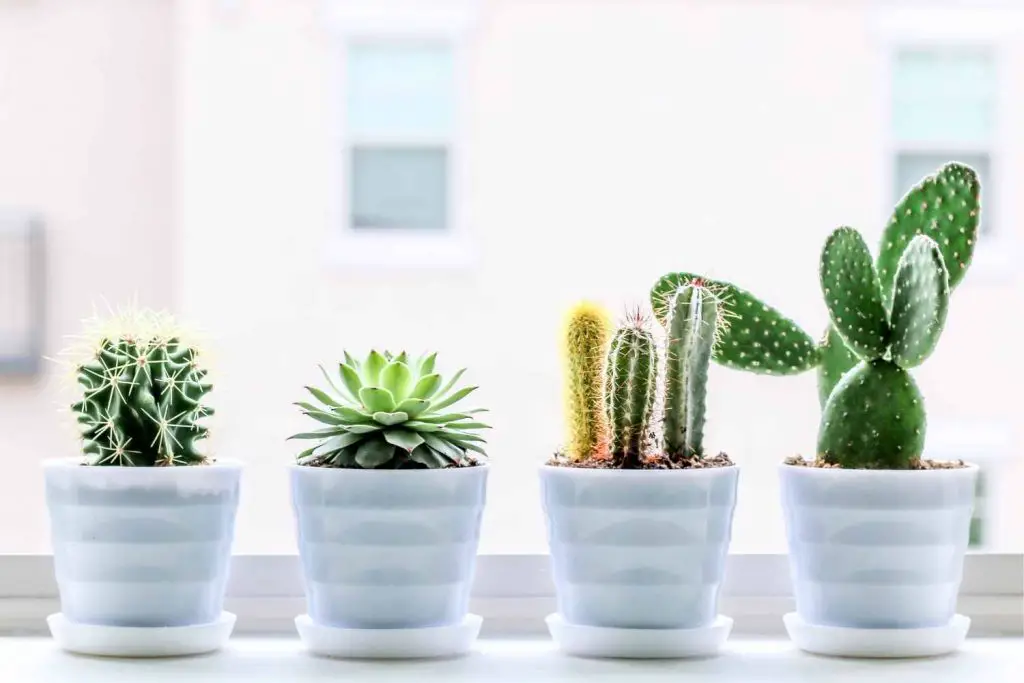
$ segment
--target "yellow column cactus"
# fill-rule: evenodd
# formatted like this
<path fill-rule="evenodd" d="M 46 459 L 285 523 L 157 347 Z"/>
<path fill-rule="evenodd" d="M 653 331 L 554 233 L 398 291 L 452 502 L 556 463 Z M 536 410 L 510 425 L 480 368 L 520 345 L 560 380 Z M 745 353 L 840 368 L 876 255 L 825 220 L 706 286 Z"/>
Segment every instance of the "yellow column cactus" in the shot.
<path fill-rule="evenodd" d="M 572 308 L 568 314 L 565 328 L 563 353 L 566 378 L 566 422 L 568 427 L 567 454 L 572 461 L 577 462 L 603 453 L 607 448 L 607 422 L 604 410 L 603 381 L 605 360 L 612 326 L 608 312 L 602 306 L 589 302 L 581 302 Z"/>

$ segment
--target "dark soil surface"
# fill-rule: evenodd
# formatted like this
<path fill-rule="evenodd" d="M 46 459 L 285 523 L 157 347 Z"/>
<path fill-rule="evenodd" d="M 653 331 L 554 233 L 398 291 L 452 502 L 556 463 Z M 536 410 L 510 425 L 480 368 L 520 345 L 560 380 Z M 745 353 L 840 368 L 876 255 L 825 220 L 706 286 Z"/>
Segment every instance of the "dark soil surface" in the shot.
<path fill-rule="evenodd" d="M 916 460 L 911 463 L 910 470 L 920 470 L 961 469 L 969 466 L 962 460 L 952 461 Z M 829 469 L 842 469 L 839 465 L 826 462 L 820 457 L 812 461 L 806 460 L 800 456 L 794 456 L 785 460 L 785 464 L 793 466 Z M 864 468 L 867 469 L 882 469 L 880 468 Z"/>
<path fill-rule="evenodd" d="M 727 467 L 734 465 L 728 455 L 723 453 L 713 456 L 694 457 L 689 459 L 673 461 L 663 454 L 658 453 L 647 456 L 642 459 L 642 467 L 638 469 L 655 470 L 702 469 L 706 468 Z M 615 466 L 611 458 L 603 457 L 593 457 L 577 462 L 573 462 L 559 452 L 545 464 L 552 466 L 568 467 L 586 469 L 621 469 Z"/>

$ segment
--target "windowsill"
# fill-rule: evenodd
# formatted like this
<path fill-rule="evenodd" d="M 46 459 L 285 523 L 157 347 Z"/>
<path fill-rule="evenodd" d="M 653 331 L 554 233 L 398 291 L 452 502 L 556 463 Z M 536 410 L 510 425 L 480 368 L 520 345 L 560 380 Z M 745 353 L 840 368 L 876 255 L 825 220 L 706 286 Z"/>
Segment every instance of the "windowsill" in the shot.
<path fill-rule="evenodd" d="M 590 660 L 564 656 L 549 639 L 481 639 L 469 656 L 442 660 L 398 661 L 342 661 L 309 656 L 296 638 L 235 638 L 219 653 L 192 658 L 157 660 L 122 660 L 80 657 L 61 652 L 49 638 L 0 638 L 0 661 L 4 661 L 5 680 L 41 683 L 64 681 L 118 683 L 139 681 L 187 680 L 196 683 L 230 680 L 261 681 L 418 681 L 422 683 L 464 681 L 569 681 L 618 680 L 643 681 L 716 680 L 722 683 L 781 682 L 824 680 L 870 680 L 874 683 L 888 683 L 985 681 L 992 683 L 1013 680 L 1024 667 L 1024 650 L 1017 639 L 969 639 L 958 653 L 941 658 L 917 660 L 862 660 L 822 658 L 801 653 L 785 640 L 731 639 L 719 657 L 692 660 Z"/>
<path fill-rule="evenodd" d="M 393 233 L 371 232 L 360 234 L 350 231 L 330 241 L 327 251 L 327 259 L 330 264 L 348 269 L 400 269 L 457 270 L 470 268 L 476 264 L 476 252 L 468 240 L 452 234 L 424 235 L 408 231 L 401 231 Z"/>

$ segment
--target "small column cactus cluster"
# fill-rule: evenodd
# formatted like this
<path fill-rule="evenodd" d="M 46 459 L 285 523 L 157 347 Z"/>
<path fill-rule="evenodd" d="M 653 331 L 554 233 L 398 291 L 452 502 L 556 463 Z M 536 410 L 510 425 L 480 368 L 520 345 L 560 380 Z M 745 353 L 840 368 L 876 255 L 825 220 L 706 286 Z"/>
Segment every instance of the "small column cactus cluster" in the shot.
<path fill-rule="evenodd" d="M 71 407 L 81 431 L 82 447 L 89 465 L 116 466 L 167 466 L 204 464 L 208 459 L 199 449 L 199 442 L 209 435 L 203 420 L 213 414 L 213 409 L 202 402 L 213 386 L 206 380 L 207 371 L 200 363 L 201 354 L 196 346 L 183 341 L 182 334 L 170 316 L 150 311 L 129 311 L 106 321 L 96 321 L 84 358 L 75 363 L 76 380 L 82 391 L 81 397 Z"/>
<path fill-rule="evenodd" d="M 718 327 L 719 339 L 712 352 L 715 361 L 726 366 L 757 373 L 788 376 L 817 368 L 823 413 L 819 429 L 818 456 L 827 463 L 850 468 L 908 469 L 917 465 L 923 449 L 926 423 L 923 400 L 908 370 L 923 362 L 934 350 L 945 321 L 950 291 L 963 279 L 973 256 L 980 216 L 980 185 L 975 171 L 962 164 L 950 162 L 912 188 L 897 205 L 883 235 L 880 253 L 875 261 L 859 233 L 850 227 L 839 228 L 829 236 L 821 256 L 820 281 L 831 324 L 818 344 L 790 319 L 733 284 L 702 278 L 718 293 L 719 305 L 730 324 Z M 680 284 L 700 279 L 694 273 L 671 273 L 661 278 L 650 291 L 655 314 L 664 322 L 671 316 L 671 300 Z"/>
<path fill-rule="evenodd" d="M 666 293 L 664 324 L 666 333 L 664 373 L 659 379 L 658 345 L 645 316 L 640 310 L 630 315 L 608 342 L 609 327 L 606 314 L 591 303 L 580 304 L 571 312 L 565 338 L 566 382 L 568 389 L 569 459 L 576 464 L 592 458 L 609 457 L 613 466 L 625 469 L 642 468 L 653 442 L 651 425 L 658 386 L 662 386 L 664 418 L 660 453 L 675 465 L 683 466 L 704 455 L 703 437 L 706 408 L 708 367 L 721 329 L 725 328 L 716 291 L 699 278 L 692 278 Z"/>

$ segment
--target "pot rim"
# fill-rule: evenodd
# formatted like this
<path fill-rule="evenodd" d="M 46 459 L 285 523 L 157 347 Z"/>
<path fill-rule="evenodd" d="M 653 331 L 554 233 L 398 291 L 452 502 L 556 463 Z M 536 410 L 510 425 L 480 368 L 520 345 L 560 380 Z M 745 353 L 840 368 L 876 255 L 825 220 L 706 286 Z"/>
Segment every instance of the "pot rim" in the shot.
<path fill-rule="evenodd" d="M 45 469 L 59 469 L 70 468 L 92 471 L 115 472 L 121 471 L 142 472 L 164 471 L 173 472 L 201 472 L 214 470 L 239 470 L 243 468 L 243 464 L 241 460 L 220 458 L 202 465 L 186 465 L 165 467 L 155 466 L 134 466 L 112 465 L 92 466 L 83 464 L 82 456 L 70 457 L 52 458 L 42 461 L 41 466 Z"/>
<path fill-rule="evenodd" d="M 966 474 L 979 472 L 980 468 L 977 464 L 965 461 L 965 467 L 924 470 L 855 469 L 851 468 L 823 468 L 781 463 L 777 466 L 780 472 L 807 472 L 799 476 L 827 478 L 890 478 L 895 479 L 899 478 L 916 479 L 923 477 L 937 478 L 962 476 Z"/>
<path fill-rule="evenodd" d="M 323 473 L 323 476 L 343 476 L 347 473 L 353 476 L 372 477 L 414 477 L 447 476 L 467 476 L 473 472 L 488 471 L 491 467 L 490 463 L 482 463 L 470 467 L 406 469 L 401 470 L 387 469 L 346 468 L 330 467 L 316 467 L 308 465 L 303 465 L 293 462 L 287 465 L 288 470 L 297 472 L 314 471 Z M 439 473 L 451 473 L 442 475 Z"/>
<path fill-rule="evenodd" d="M 571 472 L 579 476 L 587 476 L 597 478 L 648 478 L 672 476 L 681 477 L 710 477 L 718 473 L 739 471 L 741 467 L 737 464 L 726 466 L 703 468 L 655 469 L 605 469 L 550 465 L 545 463 L 539 466 L 538 472 L 560 471 Z"/>

